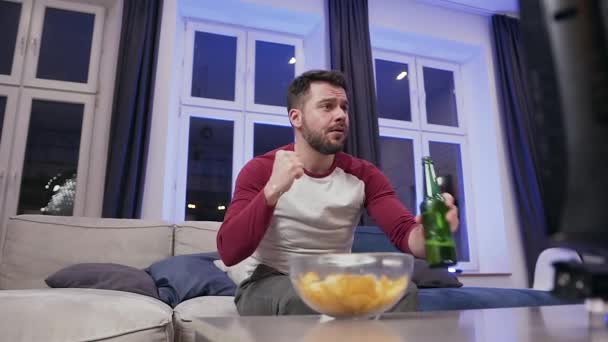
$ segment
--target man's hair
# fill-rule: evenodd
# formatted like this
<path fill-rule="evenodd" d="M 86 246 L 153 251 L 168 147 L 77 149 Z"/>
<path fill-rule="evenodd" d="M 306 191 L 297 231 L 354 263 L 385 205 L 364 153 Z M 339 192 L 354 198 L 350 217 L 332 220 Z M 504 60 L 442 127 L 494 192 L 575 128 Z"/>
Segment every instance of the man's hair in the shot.
<path fill-rule="evenodd" d="M 344 76 L 340 71 L 332 70 L 310 70 L 300 75 L 292 81 L 288 89 L 287 99 L 288 107 L 288 112 L 294 108 L 301 108 L 310 89 L 310 84 L 313 82 L 326 82 L 334 86 L 343 88 L 346 92 L 346 81 Z"/>

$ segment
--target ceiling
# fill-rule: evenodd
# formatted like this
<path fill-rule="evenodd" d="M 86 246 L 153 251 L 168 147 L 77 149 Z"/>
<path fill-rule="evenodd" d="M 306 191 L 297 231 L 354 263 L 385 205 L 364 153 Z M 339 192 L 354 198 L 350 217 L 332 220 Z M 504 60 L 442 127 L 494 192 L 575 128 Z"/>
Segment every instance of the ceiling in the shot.
<path fill-rule="evenodd" d="M 519 11 L 519 0 L 417 0 L 417 2 L 434 5 L 459 10 L 466 12 L 484 15 L 490 15 L 498 13 L 507 14 L 517 14 Z"/>

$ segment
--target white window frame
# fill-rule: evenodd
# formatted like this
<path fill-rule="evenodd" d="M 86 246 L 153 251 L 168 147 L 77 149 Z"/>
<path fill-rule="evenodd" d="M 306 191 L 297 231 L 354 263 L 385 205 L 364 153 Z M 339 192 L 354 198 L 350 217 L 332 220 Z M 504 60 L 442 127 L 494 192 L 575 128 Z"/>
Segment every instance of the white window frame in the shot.
<path fill-rule="evenodd" d="M 422 143 L 422 133 L 416 131 L 404 130 L 388 127 L 379 127 L 380 137 L 385 137 L 403 139 L 411 140 L 413 145 L 414 167 L 416 168 L 421 160 L 423 152 Z M 423 197 L 422 195 L 423 187 L 422 183 L 423 181 L 421 172 L 417 172 L 413 169 L 415 178 L 416 200 L 416 204 L 421 203 Z M 418 205 L 414 208 L 407 208 L 414 214 L 418 214 Z"/>
<path fill-rule="evenodd" d="M 374 82 L 377 93 L 376 65 L 375 60 L 379 59 L 387 61 L 407 64 L 409 71 L 407 77 L 410 77 L 409 84 L 411 121 L 388 119 L 379 117 L 379 125 L 386 127 L 392 127 L 404 129 L 420 129 L 420 110 L 418 100 L 418 87 L 417 74 L 418 76 L 416 61 L 414 57 L 403 54 L 399 54 L 381 50 L 373 50 L 373 60 Z"/>
<path fill-rule="evenodd" d="M 98 195 L 87 191 L 91 142 L 93 125 L 94 99 L 93 95 L 70 93 L 59 91 L 32 89 L 24 89 L 20 101 L 15 133 L 13 147 L 14 153 L 11 157 L 11 183 L 6 194 L 11 200 L 7 202 L 5 207 L 7 216 L 16 215 L 18 207 L 22 174 L 28 134 L 32 103 L 35 100 L 42 100 L 58 102 L 83 104 L 83 118 L 77 168 L 77 188 L 73 211 L 73 216 L 84 216 L 87 198 Z"/>
<path fill-rule="evenodd" d="M 30 37 L 27 50 L 26 61 L 26 65 L 32 67 L 25 68 L 24 80 L 24 84 L 28 86 L 89 93 L 95 93 L 98 87 L 99 69 L 101 53 L 101 45 L 104 31 L 105 13 L 105 8 L 101 6 L 80 3 L 68 1 L 54 0 L 37 0 L 34 6 L 32 17 Z M 96 15 L 92 40 L 87 83 L 71 82 L 66 81 L 42 79 L 36 78 L 44 19 L 45 11 L 47 7 L 92 14 Z"/>
<path fill-rule="evenodd" d="M 282 116 L 274 115 L 263 114 L 253 113 L 246 113 L 245 134 L 245 140 L 244 138 L 245 145 L 244 152 L 244 156 L 243 160 L 248 161 L 253 158 L 254 148 L 254 128 L 255 124 L 266 124 L 270 125 L 287 127 L 291 127 L 290 122 L 286 114 Z"/>
<path fill-rule="evenodd" d="M 245 46 L 246 36 L 245 31 L 238 29 L 217 24 L 209 24 L 200 22 L 188 21 L 186 25 L 186 34 L 183 71 L 184 75 L 181 99 L 182 104 L 190 105 L 205 106 L 226 109 L 242 109 L 244 105 L 244 90 L 243 84 L 245 80 Z M 237 41 L 235 80 L 235 100 L 231 101 L 198 97 L 191 96 L 193 69 L 195 32 L 204 32 L 232 37 L 236 37 Z"/>
<path fill-rule="evenodd" d="M 12 147 L 13 135 L 15 131 L 15 122 L 17 115 L 18 92 L 20 88 L 0 85 L 0 96 L 6 97 L 6 104 L 3 122 L 0 122 L 0 129 L 1 133 L 0 140 L 0 217 L 4 217 L 2 214 L 4 206 L 4 197 L 6 186 L 8 183 L 10 173 L 8 167 L 10 163 L 10 156 Z"/>
<path fill-rule="evenodd" d="M 234 192 L 236 179 L 243 165 L 244 131 L 244 121 L 242 113 L 234 111 L 217 109 L 186 106 L 181 106 L 181 119 L 178 146 L 184 146 L 185 148 L 177 149 L 177 158 L 178 163 L 177 168 L 176 195 L 176 206 L 174 210 L 174 222 L 181 222 L 185 220 L 186 197 L 187 187 L 188 157 L 190 118 L 194 117 L 215 120 L 230 121 L 234 123 L 233 140 L 232 179 L 231 192 L 231 197 Z"/>
<path fill-rule="evenodd" d="M 455 144 L 460 147 L 460 152 L 464 191 L 468 205 L 466 209 L 467 233 L 470 261 L 468 262 L 458 262 L 458 268 L 467 271 L 479 271 L 478 250 L 478 244 L 474 237 L 477 237 L 474 210 L 474 193 L 472 187 L 472 175 L 470 167 L 470 159 L 468 151 L 468 144 L 466 137 L 453 135 L 434 133 L 428 133 L 424 132 L 422 136 L 423 153 L 430 156 L 430 151 L 429 142 L 434 142 Z"/>
<path fill-rule="evenodd" d="M 26 51 L 28 28 L 30 20 L 32 4 L 32 0 L 3 0 L 10 2 L 21 3 L 21 12 L 17 34 L 16 42 L 11 69 L 10 75 L 0 75 L 0 83 L 18 85 L 21 80 L 21 75 L 23 68 L 24 58 Z"/>
<path fill-rule="evenodd" d="M 374 66 L 374 80 L 376 80 L 375 59 L 380 59 L 408 64 L 410 72 L 410 98 L 412 117 L 412 122 L 379 118 L 379 129 L 381 137 L 388 137 L 408 139 L 413 141 L 415 161 L 421 160 L 423 155 L 429 155 L 429 141 L 443 142 L 457 144 L 460 148 L 462 166 L 464 182 L 464 191 L 466 195 L 467 207 L 466 218 L 468 223 L 467 234 L 470 262 L 458 262 L 458 267 L 466 271 L 479 271 L 478 251 L 479 248 L 475 240 L 476 235 L 475 228 L 474 202 L 472 189 L 470 163 L 466 133 L 465 107 L 462 98 L 459 93 L 463 87 L 460 68 L 458 64 L 378 49 L 373 49 Z M 429 67 L 451 71 L 454 76 L 455 93 L 457 105 L 458 127 L 453 127 L 438 125 L 428 124 L 426 110 L 426 95 L 424 89 L 423 67 Z M 422 199 L 423 192 L 422 173 L 419 169 L 414 169 L 416 184 L 416 198 L 418 204 Z M 418 208 L 407 208 L 414 211 L 418 213 Z"/>
<path fill-rule="evenodd" d="M 417 58 L 417 73 L 420 107 L 421 119 L 420 117 L 421 127 L 424 131 L 428 131 L 452 134 L 458 134 L 462 135 L 466 134 L 466 122 L 464 112 L 465 110 L 463 101 L 458 89 L 463 89 L 463 86 L 461 77 L 460 66 L 457 64 L 440 61 L 424 58 Z M 428 123 L 426 107 L 426 95 L 424 85 L 424 79 L 423 68 L 427 67 L 449 71 L 453 72 L 458 123 L 458 127 L 453 127 Z"/>
<path fill-rule="evenodd" d="M 294 71 L 294 78 L 303 73 L 305 63 L 303 49 L 303 40 L 300 38 L 296 38 L 281 34 L 273 34 L 247 30 L 247 55 L 246 106 L 247 111 L 255 112 L 281 114 L 287 114 L 287 107 L 258 104 L 254 103 L 255 95 L 255 43 L 257 41 L 262 41 L 295 46 L 295 55 L 296 61 Z M 283 96 L 287 96 L 287 89 L 285 89 Z"/>

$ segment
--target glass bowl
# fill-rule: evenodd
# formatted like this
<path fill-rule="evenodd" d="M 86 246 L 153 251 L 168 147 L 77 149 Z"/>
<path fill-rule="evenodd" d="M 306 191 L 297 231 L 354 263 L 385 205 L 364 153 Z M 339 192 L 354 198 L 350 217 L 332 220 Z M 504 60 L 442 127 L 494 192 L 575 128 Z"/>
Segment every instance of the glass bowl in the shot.
<path fill-rule="evenodd" d="M 296 291 L 302 300 L 312 309 L 322 314 L 337 318 L 372 317 L 383 313 L 392 308 L 406 293 L 414 265 L 414 257 L 408 254 L 398 253 L 355 253 L 351 254 L 328 254 L 295 256 L 290 259 L 290 279 Z"/>

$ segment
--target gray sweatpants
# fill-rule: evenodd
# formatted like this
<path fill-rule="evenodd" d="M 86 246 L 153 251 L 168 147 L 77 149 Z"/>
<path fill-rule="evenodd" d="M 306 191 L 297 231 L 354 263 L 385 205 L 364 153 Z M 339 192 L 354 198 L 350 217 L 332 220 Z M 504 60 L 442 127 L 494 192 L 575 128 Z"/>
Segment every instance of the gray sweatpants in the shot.
<path fill-rule="evenodd" d="M 288 275 L 282 273 L 271 267 L 264 265 L 259 265 L 255 270 L 250 278 L 243 281 L 239 286 L 236 293 L 235 301 L 239 314 L 243 316 L 254 315 L 295 315 L 318 314 L 307 306 L 300 298 L 293 287 Z M 417 305 L 417 289 L 416 285 L 410 282 L 407 292 L 403 299 L 391 309 L 390 312 L 399 312 L 416 311 Z"/>

